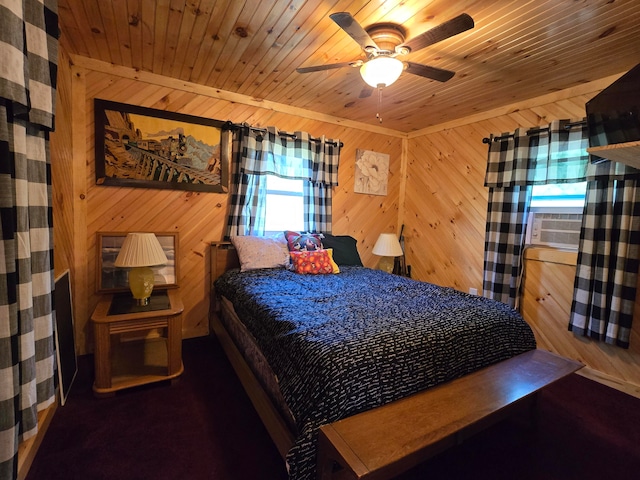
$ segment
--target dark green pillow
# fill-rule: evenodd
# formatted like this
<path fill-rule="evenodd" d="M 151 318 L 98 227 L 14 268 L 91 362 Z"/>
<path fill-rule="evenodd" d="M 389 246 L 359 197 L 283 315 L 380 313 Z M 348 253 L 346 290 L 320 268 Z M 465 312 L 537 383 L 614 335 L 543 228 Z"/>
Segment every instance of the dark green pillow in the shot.
<path fill-rule="evenodd" d="M 322 243 L 325 248 L 333 248 L 333 258 L 337 265 L 352 265 L 363 266 L 361 259 L 356 246 L 357 242 L 355 238 L 346 235 L 340 236 L 335 236 L 330 234 L 324 233 L 324 238 L 322 238 Z"/>

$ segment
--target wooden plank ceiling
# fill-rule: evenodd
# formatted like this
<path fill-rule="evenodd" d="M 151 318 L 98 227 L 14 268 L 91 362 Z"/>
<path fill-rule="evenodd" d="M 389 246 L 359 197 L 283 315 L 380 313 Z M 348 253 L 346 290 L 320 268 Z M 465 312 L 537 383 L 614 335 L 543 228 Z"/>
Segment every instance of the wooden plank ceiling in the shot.
<path fill-rule="evenodd" d="M 69 53 L 171 77 L 249 96 L 377 126 L 376 112 L 381 112 L 384 127 L 407 133 L 629 70 L 640 62 L 640 0 L 460 0 L 373 0 L 369 1 L 323 0 L 58 0 L 62 43 Z M 476 23 L 473 29 L 402 57 L 407 60 L 457 72 L 446 84 L 404 72 L 397 82 L 383 90 L 381 106 L 377 92 L 367 98 L 359 98 L 364 84 L 357 68 L 348 67 L 304 74 L 296 73 L 295 68 L 364 59 L 362 48 L 329 18 L 332 12 L 349 11 L 363 27 L 382 22 L 402 24 L 409 39 L 462 13 L 470 14 Z"/>

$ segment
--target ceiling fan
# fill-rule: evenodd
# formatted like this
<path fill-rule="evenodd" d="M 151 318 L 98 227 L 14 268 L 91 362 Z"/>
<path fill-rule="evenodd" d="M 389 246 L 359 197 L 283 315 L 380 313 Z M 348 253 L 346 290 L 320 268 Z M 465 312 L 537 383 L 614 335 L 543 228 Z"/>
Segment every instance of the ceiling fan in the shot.
<path fill-rule="evenodd" d="M 366 55 L 366 59 L 353 61 L 297 68 L 298 73 L 308 73 L 344 67 L 360 67 L 360 72 L 364 81 L 373 88 L 380 88 L 388 86 L 397 80 L 403 71 L 434 80 L 445 82 L 454 76 L 455 72 L 408 61 L 401 61 L 396 57 L 406 55 L 461 33 L 474 27 L 474 22 L 471 16 L 464 13 L 406 41 L 405 42 L 406 31 L 402 26 L 392 23 L 380 23 L 364 28 L 347 12 L 337 12 L 329 17 L 360 45 Z M 371 88 L 367 94 L 365 90 L 361 96 L 371 95 Z"/>

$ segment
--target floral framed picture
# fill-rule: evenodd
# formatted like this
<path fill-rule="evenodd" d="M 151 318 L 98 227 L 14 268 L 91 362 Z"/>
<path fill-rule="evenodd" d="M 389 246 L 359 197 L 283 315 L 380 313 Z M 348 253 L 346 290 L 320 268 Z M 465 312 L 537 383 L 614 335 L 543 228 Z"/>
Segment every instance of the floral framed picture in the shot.
<path fill-rule="evenodd" d="M 106 185 L 163 189 L 176 189 L 203 192 L 228 193 L 232 134 L 223 121 L 96 99 L 94 103 L 95 123 L 95 173 L 97 185 Z"/>
<path fill-rule="evenodd" d="M 389 166 L 389 162 L 390 158 L 388 154 L 380 153 L 372 151 L 357 149 L 356 152 L 354 192 L 357 193 L 377 195 L 387 195 L 387 190 Z"/>
<path fill-rule="evenodd" d="M 126 237 L 128 232 L 97 232 L 97 278 L 96 289 L 98 293 L 106 293 L 125 292 L 129 291 L 128 280 L 128 269 L 115 267 L 115 261 Z M 178 233 L 155 233 L 158 240 L 168 260 L 166 265 L 151 267 L 154 273 L 154 289 L 178 288 L 178 261 Z"/>

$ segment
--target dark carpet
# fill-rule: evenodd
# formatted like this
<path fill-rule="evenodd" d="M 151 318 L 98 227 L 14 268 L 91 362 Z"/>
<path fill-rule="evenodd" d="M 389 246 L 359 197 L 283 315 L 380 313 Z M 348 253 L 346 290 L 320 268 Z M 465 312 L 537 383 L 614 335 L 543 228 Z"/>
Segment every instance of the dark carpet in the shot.
<path fill-rule="evenodd" d="M 184 373 L 175 385 L 164 382 L 120 392 L 112 398 L 97 399 L 92 395 L 93 367 L 91 355 L 80 357 L 78 375 L 65 406 L 58 408 L 26 480 L 153 479 L 285 480 L 287 476 L 284 465 L 216 340 L 204 337 L 185 340 L 183 344 Z M 537 427 L 532 430 L 520 422 L 504 421 L 402 476 L 402 480 L 435 479 L 510 479 L 640 479 L 640 400 L 574 374 L 546 389 L 539 397 Z"/>

